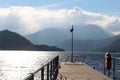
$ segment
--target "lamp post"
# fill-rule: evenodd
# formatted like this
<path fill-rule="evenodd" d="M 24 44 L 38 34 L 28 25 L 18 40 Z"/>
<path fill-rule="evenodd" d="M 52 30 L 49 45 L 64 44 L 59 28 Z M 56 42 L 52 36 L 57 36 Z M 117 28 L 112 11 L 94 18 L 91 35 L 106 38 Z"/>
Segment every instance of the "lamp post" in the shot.
<path fill-rule="evenodd" d="M 74 29 L 72 24 L 72 28 L 70 30 L 71 34 L 72 33 L 71 46 L 71 51 L 72 49 L 71 54 L 71 62 L 74 62 L 73 55 L 73 33 Z"/>

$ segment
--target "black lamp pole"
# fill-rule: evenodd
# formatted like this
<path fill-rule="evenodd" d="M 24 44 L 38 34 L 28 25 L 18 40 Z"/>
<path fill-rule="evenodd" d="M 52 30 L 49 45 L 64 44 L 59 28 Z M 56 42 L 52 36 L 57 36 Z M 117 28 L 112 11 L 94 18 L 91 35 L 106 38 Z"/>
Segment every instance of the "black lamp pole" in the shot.
<path fill-rule="evenodd" d="M 71 34 L 72 33 L 71 46 L 72 51 L 71 54 L 71 62 L 74 62 L 73 55 L 73 33 L 74 29 L 72 24 L 72 29 L 70 29 Z"/>

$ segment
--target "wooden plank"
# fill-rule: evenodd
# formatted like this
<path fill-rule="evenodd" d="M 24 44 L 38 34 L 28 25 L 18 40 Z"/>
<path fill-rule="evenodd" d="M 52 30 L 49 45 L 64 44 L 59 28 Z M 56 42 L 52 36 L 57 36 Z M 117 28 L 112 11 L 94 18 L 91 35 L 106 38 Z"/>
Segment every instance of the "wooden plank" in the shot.
<path fill-rule="evenodd" d="M 67 62 L 66 64 L 63 62 L 60 63 L 61 67 L 59 70 L 59 74 L 63 75 L 63 76 L 67 77 L 67 80 L 112 80 L 112 79 L 100 72 L 92 68 L 86 64 L 85 63 L 83 64 L 79 62 L 78 62 L 74 64 L 70 62 Z"/>

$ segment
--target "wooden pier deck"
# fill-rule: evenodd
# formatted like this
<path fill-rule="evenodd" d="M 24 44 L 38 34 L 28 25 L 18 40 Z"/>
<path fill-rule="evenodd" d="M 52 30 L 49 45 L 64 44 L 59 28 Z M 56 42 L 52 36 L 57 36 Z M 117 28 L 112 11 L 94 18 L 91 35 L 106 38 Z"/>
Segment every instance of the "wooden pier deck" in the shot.
<path fill-rule="evenodd" d="M 84 63 L 83 64 L 79 62 L 72 64 L 74 63 L 68 62 L 65 64 L 65 62 L 62 62 L 60 63 L 61 67 L 59 70 L 59 74 L 60 74 L 66 77 L 67 79 L 68 80 L 114 80 L 112 79 L 100 72 L 92 68 L 88 65 Z"/>

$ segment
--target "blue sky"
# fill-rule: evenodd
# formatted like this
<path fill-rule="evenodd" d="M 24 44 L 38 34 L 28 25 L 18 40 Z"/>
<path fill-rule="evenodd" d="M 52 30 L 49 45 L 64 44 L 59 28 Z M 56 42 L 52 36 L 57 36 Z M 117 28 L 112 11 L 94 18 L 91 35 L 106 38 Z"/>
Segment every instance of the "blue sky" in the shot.
<path fill-rule="evenodd" d="M 47 28 L 52 26 L 55 27 L 61 27 L 70 26 L 70 24 L 76 25 L 87 24 L 92 24 L 97 25 L 99 26 L 105 30 L 114 34 L 116 34 L 114 35 L 120 34 L 120 4 L 119 6 L 120 0 L 0 0 L 0 30 L 7 29 L 20 33 L 25 35 L 28 34 L 36 32 L 44 28 Z"/>
<path fill-rule="evenodd" d="M 78 7 L 80 8 L 88 11 L 101 13 L 109 15 L 115 15 L 120 16 L 120 7 L 119 3 L 120 5 L 120 0 L 0 0 L 0 7 L 3 8 L 4 8 L 12 6 L 24 6 L 39 7 L 46 6 L 51 8 L 52 9 L 61 9 L 65 8 L 70 9 L 74 7 Z"/>

